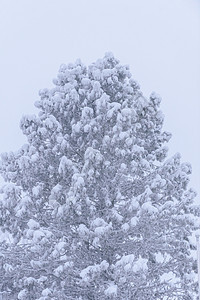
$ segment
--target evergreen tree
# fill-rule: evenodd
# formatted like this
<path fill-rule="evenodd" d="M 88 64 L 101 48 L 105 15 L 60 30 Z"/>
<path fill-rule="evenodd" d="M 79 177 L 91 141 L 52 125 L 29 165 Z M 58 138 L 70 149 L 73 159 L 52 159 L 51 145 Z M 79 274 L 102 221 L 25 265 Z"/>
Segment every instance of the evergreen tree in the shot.
<path fill-rule="evenodd" d="M 21 121 L 21 129 L 28 139 L 18 152 L 2 154 L 0 172 L 7 183 L 1 188 L 0 209 L 1 235 L 8 237 L 0 242 L 0 253 L 0 287 L 1 293 L 7 295 L 8 299 L 35 299 L 39 300 L 58 299 L 96 300 L 101 299 L 130 299 L 141 300 L 166 299 L 170 300 L 183 299 L 194 299 L 196 288 L 196 263 L 192 255 L 194 247 L 191 241 L 191 234 L 196 228 L 196 220 L 200 212 L 193 202 L 196 193 L 187 187 L 191 166 L 186 163 L 181 163 L 179 153 L 167 160 L 167 143 L 172 135 L 162 131 L 163 115 L 159 109 L 160 97 L 154 93 L 147 99 L 143 96 L 138 85 L 131 75 L 128 66 L 123 66 L 109 52 L 105 57 L 92 64 L 87 69 L 79 60 L 75 64 L 61 65 L 54 88 L 40 91 L 40 100 L 34 103 L 39 110 L 38 116 L 24 116 Z"/>

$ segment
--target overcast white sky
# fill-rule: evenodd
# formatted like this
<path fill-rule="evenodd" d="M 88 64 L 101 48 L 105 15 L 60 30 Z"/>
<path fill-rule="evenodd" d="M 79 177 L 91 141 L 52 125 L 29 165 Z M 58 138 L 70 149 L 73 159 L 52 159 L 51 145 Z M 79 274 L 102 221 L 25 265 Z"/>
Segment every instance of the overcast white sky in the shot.
<path fill-rule="evenodd" d="M 148 97 L 151 92 L 155 91 L 161 95 L 163 99 L 161 107 L 165 115 L 165 129 L 174 134 L 169 146 L 171 155 L 177 152 L 181 153 L 183 161 L 191 161 L 193 168 L 193 174 L 191 178 L 191 185 L 200 193 L 200 53 L 200 0 L 78 0 L 0 0 L 0 109 L 0 152 L 16 150 L 24 143 L 25 139 L 19 129 L 19 121 L 23 114 L 38 113 L 33 104 L 38 98 L 38 90 L 52 85 L 52 78 L 56 76 L 60 64 L 71 62 L 80 57 L 84 63 L 88 64 L 103 56 L 105 52 L 112 51 L 122 63 L 129 64 L 134 78 L 139 82 L 144 95 Z"/>

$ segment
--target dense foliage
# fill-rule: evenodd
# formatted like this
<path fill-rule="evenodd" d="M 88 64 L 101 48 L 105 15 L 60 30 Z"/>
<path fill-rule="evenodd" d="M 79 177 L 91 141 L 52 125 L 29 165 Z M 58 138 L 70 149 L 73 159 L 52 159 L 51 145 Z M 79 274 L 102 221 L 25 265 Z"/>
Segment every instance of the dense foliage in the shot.
<path fill-rule="evenodd" d="M 27 139 L 27 144 L 23 145 L 19 151 L 2 154 L 0 172 L 7 183 L 1 188 L 0 209 L 0 225 L 2 237 L 0 247 L 0 291 L 10 299 L 35 299 L 39 300 L 56 299 L 95 299 L 134 299 L 138 300 L 169 299 L 194 299 L 196 270 L 192 252 L 191 234 L 196 228 L 195 222 L 199 213 L 193 202 L 195 195 L 194 191 L 187 188 L 188 176 L 192 171 L 188 163 L 181 163 L 179 153 L 167 160 L 167 143 L 172 135 L 162 131 L 163 115 L 159 109 L 160 97 L 153 93 L 148 100 L 143 96 L 138 85 L 131 75 L 128 67 L 120 65 L 118 60 L 111 54 L 106 54 L 104 58 L 86 68 L 79 60 L 74 64 L 62 65 L 54 82 L 55 88 L 40 90 L 40 100 L 35 103 L 39 110 L 38 116 L 24 116 L 21 121 L 21 128 Z"/>

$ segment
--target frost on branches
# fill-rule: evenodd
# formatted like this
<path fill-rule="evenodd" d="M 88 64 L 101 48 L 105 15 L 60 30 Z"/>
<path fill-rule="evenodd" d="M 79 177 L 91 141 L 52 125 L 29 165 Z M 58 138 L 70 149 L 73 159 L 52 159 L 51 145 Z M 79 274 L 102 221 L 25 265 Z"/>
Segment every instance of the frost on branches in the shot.
<path fill-rule="evenodd" d="M 172 135 L 162 131 L 163 115 L 159 109 L 160 97 L 153 93 L 148 100 L 142 94 L 137 83 L 132 77 L 128 67 L 122 65 L 110 54 L 106 54 L 104 58 L 86 68 L 79 60 L 75 64 L 61 65 L 58 76 L 54 81 L 55 88 L 40 90 L 40 99 L 35 104 L 39 111 L 38 115 L 26 116 L 21 119 L 21 129 L 28 139 L 18 152 L 2 154 L 0 172 L 7 183 L 1 188 L 0 203 L 0 287 L 1 295 L 6 295 L 7 299 L 35 299 L 40 300 L 55 299 L 77 299 L 81 300 L 124 299 L 146 300 L 161 299 L 167 300 L 186 299 L 194 299 L 196 292 L 196 263 L 192 255 L 195 248 L 191 241 L 191 235 L 198 225 L 196 221 L 199 211 L 193 203 L 195 192 L 187 189 L 188 179 L 191 169 L 189 164 L 181 163 L 179 153 L 167 159 L 167 143 Z"/>

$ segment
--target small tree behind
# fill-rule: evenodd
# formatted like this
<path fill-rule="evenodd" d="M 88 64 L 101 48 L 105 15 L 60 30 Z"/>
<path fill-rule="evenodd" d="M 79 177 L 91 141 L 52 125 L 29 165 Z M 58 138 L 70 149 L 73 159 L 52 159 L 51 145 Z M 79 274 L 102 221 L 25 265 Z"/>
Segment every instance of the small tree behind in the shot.
<path fill-rule="evenodd" d="M 1 277 L 0 290 L 11 299 L 34 299 L 40 300 L 51 299 L 136 299 L 141 300 L 152 299 L 194 299 L 195 292 L 196 264 L 192 256 L 191 234 L 196 228 L 196 221 L 199 211 L 192 203 L 196 192 L 187 189 L 188 176 L 191 172 L 191 165 L 181 163 L 179 153 L 167 160 L 167 143 L 172 135 L 162 131 L 163 115 L 159 109 L 160 97 L 153 93 L 148 100 L 142 94 L 137 83 L 133 79 L 127 66 L 123 66 L 110 54 L 106 54 L 104 58 L 86 68 L 81 62 L 61 66 L 53 89 L 40 90 L 40 100 L 34 104 L 39 108 L 38 116 L 24 116 L 21 121 L 21 128 L 27 139 L 27 143 L 17 152 L 6 153 L 2 155 L 0 171 L 6 182 L 1 191 L 0 206 L 0 215 L 1 229 L 8 238 L 1 243 Z"/>

